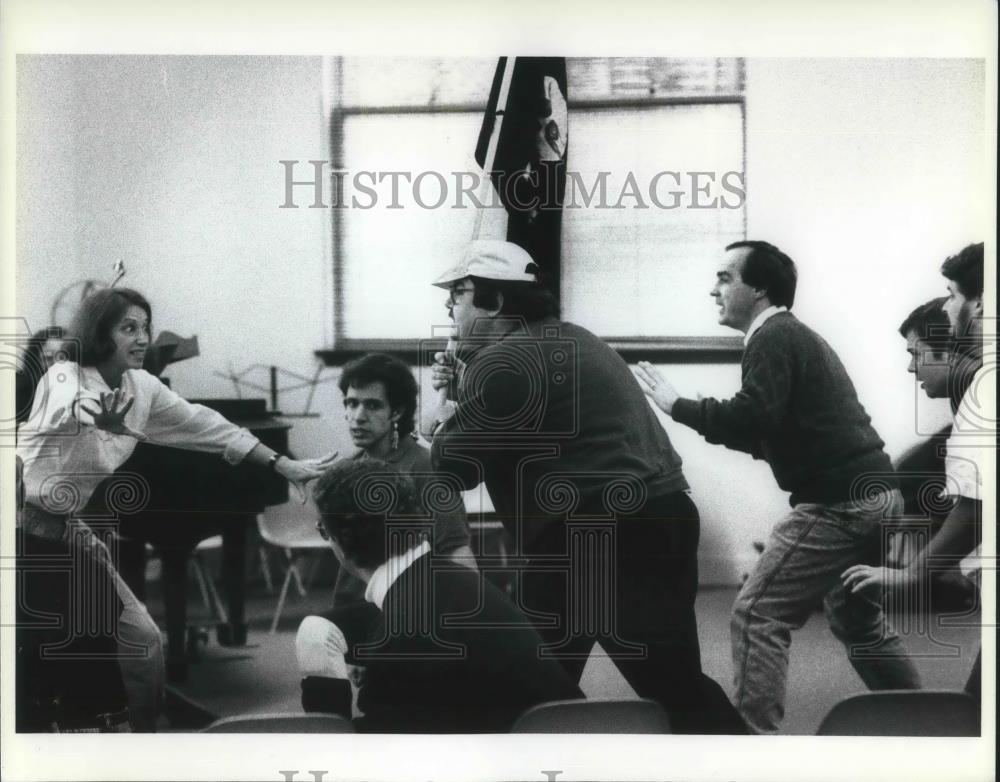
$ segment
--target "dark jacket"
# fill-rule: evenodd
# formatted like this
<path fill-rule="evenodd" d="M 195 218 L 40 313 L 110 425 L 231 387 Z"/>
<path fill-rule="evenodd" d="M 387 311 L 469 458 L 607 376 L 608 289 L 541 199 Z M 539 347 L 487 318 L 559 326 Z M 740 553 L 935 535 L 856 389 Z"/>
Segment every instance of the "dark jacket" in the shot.
<path fill-rule="evenodd" d="M 479 573 L 451 562 L 433 566 L 431 555 L 423 555 L 407 568 L 389 589 L 381 611 L 369 629 L 368 643 L 353 646 L 353 659 L 367 668 L 357 703 L 364 716 L 354 720 L 357 731 L 376 733 L 507 733 L 516 718 L 528 708 L 544 701 L 582 697 L 582 693 L 556 660 L 540 658 L 541 637 L 508 598 Z M 303 682 L 303 705 L 307 711 L 327 711 L 350 717 L 351 693 L 347 680 L 307 677 Z"/>

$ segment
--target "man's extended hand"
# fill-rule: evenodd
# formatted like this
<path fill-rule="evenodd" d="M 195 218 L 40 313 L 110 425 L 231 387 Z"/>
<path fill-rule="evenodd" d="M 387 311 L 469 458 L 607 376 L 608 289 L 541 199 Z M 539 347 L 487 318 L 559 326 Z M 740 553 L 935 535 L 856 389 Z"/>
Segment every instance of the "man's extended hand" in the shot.
<path fill-rule="evenodd" d="M 650 362 L 640 361 L 637 366 L 635 373 L 645 394 L 650 397 L 659 408 L 668 414 L 672 414 L 673 405 L 680 396 L 670 383 Z"/>
<path fill-rule="evenodd" d="M 841 574 L 842 583 L 852 593 L 856 593 L 864 589 L 881 588 L 899 589 L 917 581 L 916 573 L 910 568 L 897 568 L 863 565 L 855 565 L 850 567 Z"/>
<path fill-rule="evenodd" d="M 93 417 L 93 425 L 97 428 L 118 435 L 130 436 L 139 441 L 144 441 L 148 439 L 146 435 L 127 426 L 124 421 L 126 415 L 133 405 L 134 399 L 130 398 L 126 400 L 124 393 L 120 389 L 116 389 L 111 393 L 100 395 L 100 411 L 96 411 L 80 403 L 80 407 Z"/>

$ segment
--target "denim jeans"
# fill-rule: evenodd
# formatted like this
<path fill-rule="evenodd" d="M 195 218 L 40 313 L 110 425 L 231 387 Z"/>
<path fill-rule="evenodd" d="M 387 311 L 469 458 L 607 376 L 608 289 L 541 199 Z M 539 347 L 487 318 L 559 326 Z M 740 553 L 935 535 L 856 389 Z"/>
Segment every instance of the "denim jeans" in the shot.
<path fill-rule="evenodd" d="M 163 702 L 165 686 L 165 666 L 161 633 L 145 606 L 135 595 L 118 572 L 105 545 L 97 539 L 90 530 L 85 530 L 81 540 L 82 545 L 90 546 L 114 580 L 116 592 L 123 607 L 117 623 L 118 663 L 128 702 L 130 726 L 134 732 L 155 732 L 157 719 Z"/>
<path fill-rule="evenodd" d="M 783 717 L 791 630 L 801 628 L 821 599 L 833 634 L 846 646 L 851 663 L 869 689 L 919 689 L 919 677 L 898 636 L 888 624 L 880 604 L 865 594 L 850 594 L 841 585 L 840 574 L 852 564 L 879 562 L 882 523 L 901 513 L 902 498 L 898 491 L 879 495 L 865 503 L 799 504 L 775 526 L 757 566 L 739 593 L 732 612 L 731 633 L 736 691 L 734 702 L 753 733 L 775 733 Z"/>
<path fill-rule="evenodd" d="M 128 701 L 131 728 L 136 732 L 155 732 L 156 723 L 163 701 L 165 685 L 165 666 L 161 633 L 144 604 L 138 600 L 116 570 L 114 574 L 116 590 L 124 606 L 118 623 L 119 665 Z"/>

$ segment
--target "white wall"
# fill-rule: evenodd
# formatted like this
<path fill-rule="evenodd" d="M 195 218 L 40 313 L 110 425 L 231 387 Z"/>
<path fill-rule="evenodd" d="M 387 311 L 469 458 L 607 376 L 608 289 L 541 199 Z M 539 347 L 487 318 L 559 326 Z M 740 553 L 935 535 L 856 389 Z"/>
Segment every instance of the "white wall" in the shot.
<path fill-rule="evenodd" d="M 77 180 L 76 70 L 69 60 L 20 56 L 17 62 L 17 213 L 16 229 L 17 262 L 15 267 L 17 302 L 17 315 L 25 319 L 31 332 L 49 326 L 49 311 L 55 294 L 64 286 L 85 276 L 77 249 L 77 227 L 79 223 L 76 196 Z"/>
<path fill-rule="evenodd" d="M 987 150 L 984 109 L 985 73 L 981 60 L 752 60 L 748 65 L 747 144 L 748 234 L 773 239 L 799 264 L 800 280 L 795 309 L 801 319 L 821 332 L 841 356 L 879 430 L 894 455 L 936 420 L 905 371 L 907 359 L 896 329 L 913 307 L 946 292 L 939 264 L 971 241 L 985 241 L 989 220 Z M 914 405 L 929 409 L 914 421 Z"/>
<path fill-rule="evenodd" d="M 329 159 L 321 114 L 321 61 L 314 57 L 46 57 L 18 59 L 17 307 L 33 329 L 46 326 L 53 293 L 82 276 L 107 279 L 114 259 L 123 258 L 129 270 L 126 282 L 150 295 L 157 327 L 199 336 L 201 356 L 168 369 L 175 388 L 185 396 L 232 396 L 232 384 L 213 373 L 260 363 L 311 376 L 315 363 L 312 351 L 326 344 L 331 330 L 328 210 L 278 210 L 284 194 L 279 159 Z M 748 235 L 771 240 L 797 260 L 801 280 L 795 309 L 800 318 L 821 332 L 840 354 L 892 455 L 943 420 L 944 408 L 921 400 L 905 372 L 906 356 L 895 328 L 914 305 L 944 292 L 937 268 L 945 256 L 985 237 L 983 65 L 975 61 L 905 60 L 750 60 L 747 85 Z M 788 506 L 764 464 L 708 444 L 686 428 L 666 421 L 703 514 L 702 580 L 734 582 L 754 559 L 751 545 Z M 312 406 L 323 418 L 296 420 L 291 446 L 305 455 L 348 446 L 333 382 L 319 386 Z M 737 365 L 668 367 L 682 392 L 726 396 L 739 388 Z M 302 410 L 307 389 L 282 396 L 283 410 Z M 704 289 L 706 324 L 715 316 Z M 266 386 L 265 371 L 249 378 Z"/>
<path fill-rule="evenodd" d="M 18 309 L 34 330 L 47 325 L 52 298 L 65 285 L 85 277 L 108 280 L 115 259 L 124 259 L 128 272 L 123 283 L 145 292 L 154 307 L 154 327 L 199 337 L 201 355 L 166 370 L 176 390 L 187 396 L 234 396 L 233 384 L 213 373 L 270 363 L 309 375 L 315 362 L 311 352 L 325 344 L 330 328 L 328 210 L 278 210 L 285 196 L 279 159 L 328 159 L 321 109 L 321 62 L 319 57 L 46 57 L 21 57 L 18 76 Z M 261 369 L 246 379 L 267 386 L 267 372 Z M 298 426 L 292 439 L 305 451 L 303 427 Z M 290 409 L 304 404 L 304 396 L 287 399 Z"/>
<path fill-rule="evenodd" d="M 825 60 L 751 59 L 747 65 L 747 237 L 769 240 L 785 250 L 799 265 L 799 282 L 794 312 L 824 337 L 840 356 L 892 457 L 949 421 L 947 401 L 927 399 L 906 372 L 908 357 L 897 327 L 916 305 L 946 292 L 940 262 L 970 242 L 985 240 L 989 221 L 987 150 L 984 109 L 985 73 L 981 60 Z M 702 580 L 736 576 L 752 558 L 750 540 L 763 540 L 772 521 L 787 508 L 786 495 L 778 492 L 765 466 L 749 457 L 705 444 L 685 428 L 669 422 L 666 426 L 685 460 L 686 470 L 704 518 Z M 740 385 L 737 367 L 670 367 L 682 394 L 731 395 Z M 696 291 L 706 299 L 705 318 L 715 317 L 706 292 Z"/>

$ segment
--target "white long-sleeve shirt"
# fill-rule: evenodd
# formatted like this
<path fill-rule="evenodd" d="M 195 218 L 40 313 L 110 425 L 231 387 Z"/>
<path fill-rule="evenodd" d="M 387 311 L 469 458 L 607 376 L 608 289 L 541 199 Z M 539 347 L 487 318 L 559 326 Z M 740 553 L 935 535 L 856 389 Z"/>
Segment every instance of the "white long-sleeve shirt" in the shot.
<path fill-rule="evenodd" d="M 989 368 L 981 367 L 976 373 L 969 387 L 963 396 L 954 417 L 952 431 L 947 442 L 945 465 L 947 481 L 946 492 L 952 496 L 981 501 L 985 478 L 993 474 L 994 465 L 989 464 L 990 455 L 995 455 L 997 431 L 995 408 L 991 408 L 988 399 L 984 395 L 989 393 Z"/>
<path fill-rule="evenodd" d="M 137 441 L 130 436 L 113 434 L 96 428 L 84 407 L 100 411 L 100 395 L 112 392 L 96 368 L 64 362 L 52 366 L 39 383 L 30 418 L 19 428 L 17 453 L 23 461 L 25 501 L 54 513 L 71 514 L 83 509 L 100 482 L 116 471 L 134 451 Z M 219 454 L 230 464 L 240 463 L 260 441 L 249 431 L 230 422 L 214 410 L 185 400 L 144 370 L 126 370 L 119 385 L 126 398 L 135 400 L 125 417 L 125 425 L 146 435 L 151 443 Z"/>

